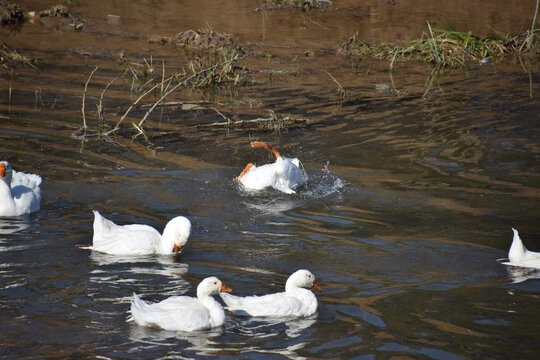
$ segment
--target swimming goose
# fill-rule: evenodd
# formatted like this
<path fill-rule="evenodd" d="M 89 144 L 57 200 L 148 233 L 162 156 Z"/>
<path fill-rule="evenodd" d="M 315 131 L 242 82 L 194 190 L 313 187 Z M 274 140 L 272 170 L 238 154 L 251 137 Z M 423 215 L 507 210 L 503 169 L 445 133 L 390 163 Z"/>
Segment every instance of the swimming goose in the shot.
<path fill-rule="evenodd" d="M 187 218 L 180 216 L 174 218 L 168 222 L 162 234 L 152 227 L 147 225 L 134 224 L 120 226 L 102 216 L 99 212 L 94 210 L 93 235 L 93 245 L 87 248 L 104 253 L 116 255 L 146 255 L 155 254 L 166 255 L 180 252 L 182 248 L 186 243 L 189 237 L 191 229 L 191 223 Z"/>
<path fill-rule="evenodd" d="M 535 252 L 527 250 L 524 245 L 516 229 L 512 228 L 514 234 L 513 239 L 508 255 L 509 262 L 503 264 L 523 267 L 527 267 L 536 268 L 540 269 L 540 252 Z"/>
<path fill-rule="evenodd" d="M 221 297 L 226 304 L 228 309 L 237 315 L 244 315 L 260 317 L 306 317 L 312 315 L 317 311 L 318 303 L 316 297 L 310 289 L 321 291 L 315 280 L 315 276 L 308 270 L 301 269 L 292 274 L 288 279 L 285 286 L 285 292 L 271 294 L 260 296 L 255 296 L 241 297 L 223 293 L 219 293 Z"/>
<path fill-rule="evenodd" d="M 0 161 L 0 216 L 18 216 L 31 213 L 40 209 L 41 192 L 39 187 L 42 180 L 39 175 L 16 172 L 7 161 Z"/>
<path fill-rule="evenodd" d="M 131 302 L 130 316 L 127 321 L 133 321 L 141 326 L 157 327 L 166 330 L 194 331 L 216 327 L 223 325 L 225 318 L 224 308 L 211 296 L 221 292 L 231 292 L 230 288 L 222 283 L 217 277 L 209 277 L 200 282 L 197 288 L 197 298 L 185 296 L 172 296 L 158 303 L 149 304 L 140 299 L 138 295 L 134 293 Z"/>
<path fill-rule="evenodd" d="M 304 170 L 300 168 L 301 164 L 297 158 L 291 159 L 283 157 L 274 149 L 266 143 L 262 142 L 252 142 L 251 147 L 262 147 L 271 152 L 276 156 L 276 162 L 272 164 L 268 164 L 257 167 L 254 163 L 249 163 L 236 179 L 246 188 L 252 190 L 261 190 L 267 187 L 272 187 L 282 192 L 290 194 L 295 193 L 295 189 L 307 181 L 307 176 Z"/>

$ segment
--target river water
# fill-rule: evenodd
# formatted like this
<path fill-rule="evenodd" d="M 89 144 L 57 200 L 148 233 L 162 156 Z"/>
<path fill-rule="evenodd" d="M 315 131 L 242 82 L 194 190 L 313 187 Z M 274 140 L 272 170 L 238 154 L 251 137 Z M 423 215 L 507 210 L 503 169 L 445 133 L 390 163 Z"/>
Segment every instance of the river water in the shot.
<path fill-rule="evenodd" d="M 295 9 L 255 11 L 262 3 L 235 0 L 226 7 L 211 0 L 198 3 L 162 1 L 77 2 L 74 8 L 86 22 L 82 33 L 62 24 L 27 23 L 15 31 L 1 30 L 7 44 L 40 59 L 43 69 L 38 73 L 20 66 L 12 73 L 3 69 L 0 80 L 0 154 L 18 170 L 42 176 L 42 210 L 27 216 L 0 219 L 0 355 L 4 358 L 223 358 L 289 359 L 312 358 L 380 359 L 536 359 L 540 350 L 540 271 L 507 267 L 497 260 L 506 257 L 515 227 L 529 249 L 540 251 L 540 119 L 538 67 L 527 73 L 518 61 L 433 74 L 429 65 L 403 63 L 390 75 L 386 63 L 371 59 L 351 67 L 349 60 L 335 56 L 335 48 L 358 30 L 369 42 L 419 37 L 427 19 L 439 16 L 455 26 L 481 32 L 494 25 L 500 30 L 514 34 L 529 27 L 535 4 L 508 5 L 506 1 L 466 1 L 450 6 L 441 1 L 351 2 L 335 2 L 333 8 L 305 13 Z M 211 96 L 228 103 L 220 110 L 235 120 L 266 116 L 269 110 L 311 120 L 310 124 L 278 132 L 196 126 L 224 120 L 213 108 L 156 110 L 145 125 L 149 137 L 139 136 L 128 124 L 113 138 L 80 137 L 82 93 L 90 72 L 99 64 L 87 96 L 87 117 L 91 128 L 96 128 L 95 107 L 105 84 L 122 72 L 117 57 L 122 48 L 130 61 L 152 60 L 171 68 L 179 66 L 176 51 L 146 42 L 147 35 L 172 33 L 207 26 L 236 35 L 244 46 L 271 51 L 273 59 L 252 60 L 262 66 L 295 74 L 271 76 L 238 89 L 223 89 Z M 273 321 L 236 317 L 229 313 L 224 327 L 192 334 L 147 329 L 126 321 L 130 295 L 135 291 L 148 301 L 158 301 L 172 295 L 194 295 L 197 282 L 208 276 L 217 276 L 239 296 L 282 291 L 288 275 L 301 267 L 313 271 L 320 285 L 318 314 L 310 318 Z M 178 214 L 189 217 L 194 229 L 182 256 L 115 257 L 80 248 L 92 242 L 92 209 L 121 224 L 144 223 L 162 230 L 167 221 Z M 233 180 L 248 162 L 262 164 L 273 160 L 264 150 L 249 148 L 250 139 L 268 141 L 285 156 L 301 158 L 309 177 L 307 185 L 291 196 L 270 190 L 254 194 L 243 191 Z M 106 118 L 113 125 L 129 105 L 129 85 L 113 85 L 105 100 Z M 107 14 L 121 15 L 122 23 L 106 23 Z M 329 73 L 344 87 L 346 95 L 341 97 Z M 132 113 L 135 123 L 143 117 L 145 108 Z M 39 9 L 39 2 L 28 1 L 27 9 Z"/>

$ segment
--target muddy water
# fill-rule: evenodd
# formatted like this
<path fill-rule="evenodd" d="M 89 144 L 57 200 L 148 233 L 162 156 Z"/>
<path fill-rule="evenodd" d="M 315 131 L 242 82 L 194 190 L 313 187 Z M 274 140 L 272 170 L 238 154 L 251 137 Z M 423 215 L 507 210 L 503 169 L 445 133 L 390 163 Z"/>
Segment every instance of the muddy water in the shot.
<path fill-rule="evenodd" d="M 164 1 L 78 2 L 74 10 L 86 21 L 81 34 L 62 24 L 28 23 L 16 30 L 1 29 L 4 42 L 30 55 L 40 57 L 43 68 L 39 74 L 19 66 L 12 74 L 3 69 L 0 80 L 0 152 L 17 169 L 42 175 L 43 208 L 31 216 L 0 220 L 0 352 L 5 358 L 88 357 L 113 358 L 331 358 L 534 359 L 540 350 L 539 312 L 540 273 L 501 265 L 511 242 L 511 227 L 517 227 L 529 249 L 540 251 L 539 104 L 538 68 L 529 75 L 517 61 L 434 75 L 428 65 L 402 64 L 390 75 L 386 63 L 370 60 L 351 66 L 349 60 L 335 56 L 335 47 L 357 30 L 368 42 L 418 38 L 427 21 L 439 17 L 457 28 L 487 33 L 488 26 L 514 34 L 530 26 L 534 3 L 484 2 L 398 1 L 392 6 L 379 1 L 339 2 L 324 11 L 275 10 L 255 12 L 258 2 L 236 1 L 227 5 L 209 0 L 196 3 Z M 224 120 L 212 109 L 166 108 L 155 112 L 145 125 L 148 137 L 137 136 L 128 124 L 112 139 L 80 138 L 82 92 L 89 73 L 99 65 L 87 95 L 87 119 L 92 130 L 96 128 L 95 106 L 106 83 L 122 73 L 126 66 L 118 63 L 120 50 L 133 63 L 148 58 L 172 71 L 182 66 L 182 53 L 170 47 L 147 43 L 147 35 L 168 35 L 209 24 L 215 30 L 234 33 L 243 45 L 255 51 L 268 51 L 274 57 L 249 59 L 248 65 L 280 71 L 248 84 L 207 92 L 181 93 L 191 99 L 211 98 L 226 104 L 220 111 L 235 120 L 267 116 L 268 110 L 312 120 L 311 124 L 278 133 L 196 126 Z M 219 276 L 238 296 L 281 291 L 288 275 L 300 267 L 314 272 L 323 291 L 317 294 L 321 308 L 313 318 L 282 321 L 240 318 L 229 315 L 223 328 L 191 334 L 145 329 L 125 321 L 132 291 L 153 302 L 178 294 L 194 295 L 196 284 L 207 275 Z M 91 242 L 91 210 L 96 208 L 119 223 L 146 223 L 161 230 L 168 219 L 182 213 L 194 223 L 192 237 L 182 257 L 117 258 L 76 247 Z M 257 194 L 245 193 L 232 180 L 248 162 L 270 162 L 267 154 L 249 148 L 250 137 L 271 142 L 284 154 L 301 158 L 309 175 L 309 183 L 293 196 L 270 191 Z M 106 120 L 114 124 L 130 104 L 129 84 L 119 81 L 105 95 Z M 347 92 L 342 98 L 325 70 L 334 76 Z M 127 123 L 140 121 L 146 109 L 135 110 Z M 41 9 L 43 3 L 25 2 L 26 10 Z M 107 23 L 107 14 L 120 15 L 121 23 Z"/>

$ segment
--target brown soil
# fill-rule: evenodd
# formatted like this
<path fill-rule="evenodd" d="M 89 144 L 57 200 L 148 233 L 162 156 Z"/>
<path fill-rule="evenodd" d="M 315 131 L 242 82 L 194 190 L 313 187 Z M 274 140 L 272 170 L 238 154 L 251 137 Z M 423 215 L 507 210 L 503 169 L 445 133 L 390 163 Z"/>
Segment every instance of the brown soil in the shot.
<path fill-rule="evenodd" d="M 163 44 L 170 42 L 179 47 L 192 48 L 203 50 L 219 50 L 236 48 L 240 50 L 240 46 L 237 44 L 236 40 L 232 34 L 222 33 L 218 33 L 211 30 L 188 30 L 178 33 L 175 37 L 170 37 L 159 35 L 155 35 L 149 38 L 149 42 Z"/>
<path fill-rule="evenodd" d="M 357 38 L 356 34 L 350 38 L 339 46 L 337 50 L 337 54 L 343 56 L 349 57 L 354 56 L 365 56 L 369 55 L 370 45 L 367 43 Z"/>
<path fill-rule="evenodd" d="M 477 19 L 460 13 L 465 1 L 442 7 L 443 1 L 407 0 L 392 2 L 377 0 L 361 2 L 346 0 L 319 3 L 329 5 L 318 9 L 302 6 L 285 7 L 285 2 L 262 1 L 224 6 L 217 0 L 203 0 L 195 6 L 182 2 L 165 0 L 158 2 L 135 2 L 127 4 L 105 1 L 82 1 L 71 6 L 56 5 L 34 13 L 33 22 L 25 22 L 20 30 L 3 39 L 9 47 L 41 62 L 44 66 L 38 78 L 33 71 L 25 75 L 21 65 L 12 82 L 12 104 L 18 101 L 34 104 L 39 101 L 70 109 L 78 121 L 81 105 L 80 98 L 61 98 L 60 94 L 81 94 L 88 79 L 87 109 L 100 108 L 100 119 L 113 126 L 121 123 L 128 134 L 133 128 L 130 123 L 143 124 L 146 130 L 166 128 L 167 121 L 152 121 L 170 113 L 171 128 L 181 121 L 190 125 L 210 124 L 214 127 L 241 127 L 276 130 L 326 121 L 342 106 L 346 107 L 368 97 L 405 94 L 426 94 L 433 86 L 425 83 L 432 70 L 424 64 L 401 64 L 388 76 L 389 59 L 372 56 L 362 58 L 362 53 L 382 44 L 402 44 L 422 36 L 427 20 L 443 19 L 457 29 L 487 36 L 494 23 L 501 32 L 515 34 L 530 27 L 530 19 L 534 9 L 518 4 L 511 6 L 500 0 L 488 6 L 476 0 L 468 8 L 472 12 L 483 8 L 485 14 Z M 37 0 L 19 0 L 24 9 L 40 9 L 50 5 Z M 84 29 L 76 33 L 71 26 L 77 16 L 85 17 Z M 163 107 L 158 116 L 156 109 L 146 121 L 147 107 L 155 104 Z M 189 110 L 209 113 L 210 117 L 191 116 Z M 201 100 L 210 101 L 211 105 L 183 106 Z M 147 95 L 128 112 L 132 103 L 148 91 Z M 162 95 L 174 87 L 173 92 L 157 104 Z M 182 113 L 166 103 L 181 104 Z M 46 89 L 42 101 L 38 96 L 40 89 Z M 260 10 L 256 6 L 270 8 L 273 3 L 276 9 Z M 353 33 L 364 43 L 353 42 Z M 0 91 L 11 92 L 4 84 Z M 92 79 L 88 75 L 99 67 Z M 268 118 L 269 111 L 274 111 L 276 115 Z"/>
<path fill-rule="evenodd" d="M 23 12 L 21 8 L 18 4 L 14 4 L 4 0 L 0 0 L 0 25 L 14 24 L 16 23 L 23 22 L 25 19 Z"/>
<path fill-rule="evenodd" d="M 233 35 L 229 34 L 221 34 L 208 30 L 200 30 L 196 31 L 192 30 L 188 30 L 180 33 L 174 38 L 176 46 L 189 46 L 204 49 L 215 49 L 232 47 L 236 47 L 237 45 Z"/>
<path fill-rule="evenodd" d="M 44 10 L 41 11 L 37 13 L 37 16 L 42 17 L 73 17 L 72 13 L 71 12 L 66 6 L 62 5 L 55 5 L 48 9 Z"/>

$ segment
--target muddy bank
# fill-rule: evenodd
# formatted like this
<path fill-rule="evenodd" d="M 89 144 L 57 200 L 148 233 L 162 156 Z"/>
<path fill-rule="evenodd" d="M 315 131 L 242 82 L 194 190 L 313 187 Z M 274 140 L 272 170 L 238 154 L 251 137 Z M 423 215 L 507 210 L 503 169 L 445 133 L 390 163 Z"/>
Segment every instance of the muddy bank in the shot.
<path fill-rule="evenodd" d="M 327 2 L 264 2 L 257 8 L 248 4 L 240 8 L 217 6 L 211 1 L 203 1 L 195 7 L 184 7 L 173 2 L 154 4 L 134 3 L 130 9 L 122 3 L 113 6 L 104 3 L 99 6 L 84 1 L 69 6 L 28 1 L 12 8 L 20 12 L 24 9 L 26 22 L 22 28 L 8 37 L 4 46 L 4 65 L 41 63 L 41 77 L 52 80 L 44 87 L 37 73 L 25 73 L 25 77 L 36 80 L 35 90 L 28 100 L 10 95 L 18 93 L 18 77 L 14 76 L 10 82 L 8 107 L 20 101 L 46 105 L 49 96 L 52 108 L 60 107 L 84 114 L 75 138 L 91 129 L 102 135 L 121 134 L 154 144 L 164 134 L 177 126 L 173 116 L 179 109 L 182 117 L 202 113 L 209 116 L 195 120 L 182 120 L 186 131 L 199 131 L 204 128 L 244 129 L 279 132 L 304 125 L 327 122 L 330 107 L 356 103 L 363 96 L 424 96 L 437 94 L 444 74 L 425 67 L 417 61 L 465 67 L 451 76 L 466 76 L 466 69 L 499 62 L 496 52 L 506 54 L 504 49 L 525 49 L 522 56 L 507 56 L 508 68 L 520 67 L 531 74 L 537 71 L 538 37 L 533 31 L 530 38 L 517 36 L 490 42 L 471 32 L 457 32 L 449 28 L 477 29 L 482 21 L 496 21 L 499 29 L 526 29 L 535 11 L 528 6 L 484 5 L 474 2 L 468 4 L 469 12 L 482 8 L 485 16 L 481 19 L 470 16 L 467 24 L 463 25 L 463 13 L 460 4 L 434 6 L 432 2 L 376 1 L 359 4 L 347 1 Z M 301 107 L 281 106 L 257 88 L 278 85 L 286 89 L 295 84 L 316 95 L 304 105 L 317 109 L 321 99 L 326 111 L 302 112 Z M 427 32 L 426 26 L 434 17 L 447 19 L 448 28 L 444 34 Z M 415 81 L 399 86 L 399 77 L 407 77 L 410 70 L 422 73 Z M 60 96 L 67 103 L 59 103 L 58 96 L 67 90 L 60 85 L 69 82 L 71 97 Z M 67 67 L 73 70 L 64 80 L 56 70 Z M 481 45 L 477 49 L 467 48 L 472 39 Z M 502 68 L 489 65 L 483 69 L 496 72 Z M 358 83 L 357 74 L 362 74 L 363 89 Z M 479 34 L 493 32 L 486 26 Z M 388 39 L 393 42 L 376 43 L 380 39 Z M 55 76 L 60 76 L 56 91 Z"/>
<path fill-rule="evenodd" d="M 0 3 L 0 25 L 16 24 L 24 21 L 25 17 L 19 4 L 11 3 L 5 0 L 1 0 Z"/>
<path fill-rule="evenodd" d="M 19 3 L 11 2 L 4 0 L 0 1 L 0 25 L 7 25 L 21 23 L 25 21 L 35 21 L 44 18 L 67 18 L 78 19 L 66 5 L 54 5 L 47 9 L 41 10 L 30 10 L 25 13 L 22 7 Z"/>

